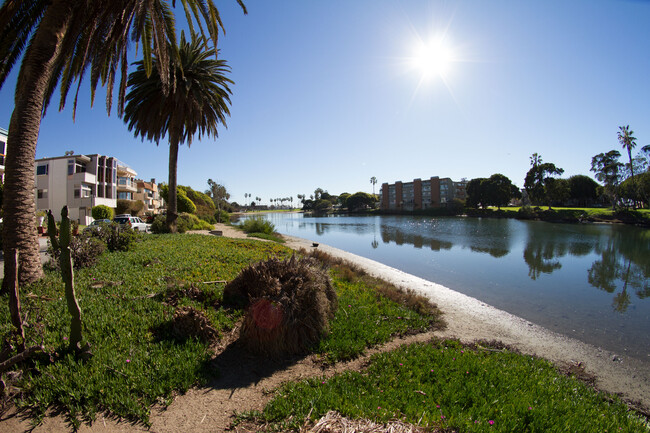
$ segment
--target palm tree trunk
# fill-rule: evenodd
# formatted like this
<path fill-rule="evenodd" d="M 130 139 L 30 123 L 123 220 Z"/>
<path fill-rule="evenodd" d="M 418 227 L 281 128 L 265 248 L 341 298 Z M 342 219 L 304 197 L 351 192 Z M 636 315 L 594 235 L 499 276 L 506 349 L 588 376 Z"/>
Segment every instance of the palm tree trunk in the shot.
<path fill-rule="evenodd" d="M 178 216 L 177 211 L 177 167 L 178 151 L 179 147 L 178 140 L 171 138 L 170 141 L 169 168 L 169 182 L 168 199 L 166 223 L 169 231 L 175 234 L 176 230 L 176 221 Z"/>
<path fill-rule="evenodd" d="M 26 51 L 20 72 L 15 98 L 15 104 L 10 123 L 7 143 L 4 192 L 4 201 L 3 250 L 6 257 L 11 257 L 11 252 L 18 250 L 20 259 L 19 266 L 19 280 L 21 284 L 30 283 L 42 277 L 42 269 L 39 252 L 35 220 L 35 199 L 34 188 L 36 148 L 45 96 L 54 63 L 61 51 L 61 42 L 68 28 L 74 1 L 68 0 L 53 0 L 42 19 L 31 45 Z M 14 263 L 8 259 L 5 263 L 5 275 L 11 275 L 16 272 Z"/>

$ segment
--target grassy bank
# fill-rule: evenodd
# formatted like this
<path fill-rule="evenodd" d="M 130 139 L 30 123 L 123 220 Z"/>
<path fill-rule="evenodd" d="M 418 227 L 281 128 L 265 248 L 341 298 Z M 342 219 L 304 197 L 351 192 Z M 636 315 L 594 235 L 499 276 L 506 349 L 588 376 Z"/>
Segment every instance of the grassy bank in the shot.
<path fill-rule="evenodd" d="M 648 424 L 617 399 L 599 393 L 577 379 L 560 373 L 546 361 L 514 353 L 497 346 L 483 345 L 465 346 L 455 341 L 447 340 L 404 346 L 394 351 L 373 356 L 368 368 L 359 372 L 346 372 L 330 378 L 315 378 L 283 386 L 262 412 L 247 414 L 241 418 L 252 420 L 270 429 L 297 431 L 300 427 L 314 422 L 331 410 L 351 419 L 369 419 L 379 423 L 397 420 L 436 431 L 481 432 L 648 432 Z"/>
<path fill-rule="evenodd" d="M 293 251 L 275 243 L 228 239 L 198 235 L 144 235 L 132 251 L 105 253 L 95 267 L 75 272 L 77 297 L 83 312 L 84 336 L 91 344 L 93 356 L 88 360 L 78 360 L 68 351 L 69 317 L 66 310 L 63 285 L 57 272 L 47 271 L 43 281 L 21 288 L 23 314 L 30 326 L 26 329 L 27 345 L 44 343 L 46 354 L 22 365 L 16 375 L 3 375 L 12 399 L 20 408 L 29 412 L 36 422 L 50 409 L 60 411 L 74 428 L 84 421 L 92 421 L 99 411 L 148 425 L 151 407 L 155 404 L 167 404 L 174 394 L 207 383 L 217 375 L 227 375 L 229 371 L 216 371 L 212 362 L 215 344 L 234 327 L 243 311 L 222 306 L 223 281 L 231 281 L 247 264 L 273 257 L 288 257 Z M 396 334 L 427 330 L 436 322 L 435 311 L 414 312 L 398 296 L 378 295 L 378 291 L 390 289 L 373 286 L 372 280 L 360 280 L 351 276 L 351 270 L 338 267 L 332 271 L 333 283 L 338 292 L 340 307 L 332 323 L 332 333 L 314 349 L 326 363 L 357 357 L 366 347 L 386 341 Z M 178 332 L 174 325 L 174 313 L 184 307 L 192 307 L 204 313 L 217 335 L 216 341 L 189 336 Z M 5 338 L 11 331 L 7 296 L 0 298 L 0 331 Z"/>

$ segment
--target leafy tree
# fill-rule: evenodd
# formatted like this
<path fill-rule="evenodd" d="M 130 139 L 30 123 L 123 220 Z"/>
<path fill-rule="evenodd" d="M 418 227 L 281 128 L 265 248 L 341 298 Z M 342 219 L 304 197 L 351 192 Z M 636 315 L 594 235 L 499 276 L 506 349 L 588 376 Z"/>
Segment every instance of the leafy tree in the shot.
<path fill-rule="evenodd" d="M 615 208 L 618 199 L 617 194 L 617 188 L 620 182 L 620 174 L 623 164 L 619 162 L 620 152 L 612 150 L 606 153 L 601 153 L 592 157 L 591 167 L 590 171 L 594 171 L 596 179 L 604 184 L 605 195 L 610 198 L 612 207 Z"/>
<path fill-rule="evenodd" d="M 351 211 L 366 209 L 375 207 L 375 200 L 374 196 L 364 192 L 358 192 L 353 194 L 346 200 L 346 204 L 347 208 Z"/>
<path fill-rule="evenodd" d="M 219 210 L 225 206 L 223 205 L 227 205 L 227 201 L 230 197 L 230 194 L 227 192 L 226 187 L 216 182 L 209 178 L 207 182 L 210 189 L 205 192 L 212 200 L 214 204 L 217 208 Z"/>
<path fill-rule="evenodd" d="M 344 193 L 340 194 L 337 199 L 338 204 L 342 206 L 343 207 L 347 207 L 347 199 L 352 195 L 344 191 Z"/>
<path fill-rule="evenodd" d="M 20 265 L 18 269 L 10 260 L 5 261 L 5 282 L 18 272 L 20 282 L 32 282 L 43 276 L 34 219 L 35 205 L 33 186 L 35 171 L 34 161 L 41 120 L 56 88 L 60 87 L 61 97 L 59 108 L 63 108 L 69 90 L 78 82 L 78 90 L 85 72 L 90 66 L 92 98 L 99 82 L 107 86 L 107 112 L 111 111 L 112 95 L 116 77 L 120 77 L 118 115 L 122 114 L 126 86 L 124 80 L 130 60 L 128 50 L 134 41 L 141 51 L 147 76 L 152 70 L 152 54 L 162 59 L 163 87 L 169 90 L 169 74 L 170 56 L 167 50 L 168 41 L 176 47 L 174 13 L 167 0 L 24 1 L 6 0 L 0 9 L 0 88 L 22 56 L 6 148 L 4 218 L 3 236 L 5 257 L 12 251 L 20 249 Z M 185 17 L 192 20 L 216 42 L 221 23 L 218 12 L 212 0 L 184 0 Z M 237 0 L 246 13 L 242 0 Z"/>
<path fill-rule="evenodd" d="M 551 210 L 551 204 L 554 203 L 558 205 L 564 204 L 568 199 L 570 195 L 570 188 L 569 183 L 567 179 L 563 179 L 549 178 L 546 184 L 546 194 L 548 202 L 549 208 Z"/>
<path fill-rule="evenodd" d="M 524 187 L 531 201 L 535 204 L 541 204 L 548 201 L 546 185 L 547 185 L 549 179 L 552 179 L 552 176 L 560 175 L 565 171 L 561 168 L 557 168 L 553 163 L 543 163 L 541 156 L 535 153 L 530 157 L 531 163 L 531 168 L 527 173 L 525 179 Z"/>
<path fill-rule="evenodd" d="M 96 220 L 105 219 L 112 219 L 114 214 L 113 209 L 105 205 L 97 205 L 92 208 L 91 213 L 92 217 Z"/>
<path fill-rule="evenodd" d="M 475 208 L 487 206 L 487 199 L 485 191 L 485 184 L 486 178 L 476 178 L 469 181 L 466 186 L 466 206 Z"/>
<path fill-rule="evenodd" d="M 588 206 L 596 201 L 598 197 L 598 183 L 588 176 L 582 175 L 575 175 L 568 178 L 569 188 L 569 198 L 579 205 L 584 207 Z"/>
<path fill-rule="evenodd" d="M 510 179 L 504 175 L 500 174 L 493 174 L 490 178 L 485 181 L 486 185 L 487 203 L 500 209 L 501 206 L 506 206 L 513 197 L 513 185 Z"/>
<path fill-rule="evenodd" d="M 217 128 L 219 124 L 225 125 L 226 116 L 230 114 L 229 109 L 231 91 L 228 85 L 234 82 L 225 76 L 229 69 L 224 60 L 210 58 L 211 50 L 207 48 L 202 40 L 194 34 L 188 43 L 182 31 L 178 52 L 178 61 L 173 62 L 169 71 L 162 67 L 167 57 L 157 56 L 153 61 L 151 75 L 147 74 L 144 61 L 136 62 L 137 70 L 129 75 L 128 83 L 130 90 L 126 98 L 127 102 L 124 117 L 130 131 L 134 129 L 134 135 L 153 140 L 158 144 L 162 136 L 168 136 L 170 146 L 169 167 L 169 196 L 166 222 L 170 231 L 174 233 L 177 216 L 177 162 L 179 145 L 185 142 L 190 146 L 194 135 L 198 132 L 199 139 L 203 136 L 218 136 Z M 176 48 L 169 43 L 166 56 L 172 58 Z M 172 82 L 171 88 L 165 91 L 164 82 Z"/>

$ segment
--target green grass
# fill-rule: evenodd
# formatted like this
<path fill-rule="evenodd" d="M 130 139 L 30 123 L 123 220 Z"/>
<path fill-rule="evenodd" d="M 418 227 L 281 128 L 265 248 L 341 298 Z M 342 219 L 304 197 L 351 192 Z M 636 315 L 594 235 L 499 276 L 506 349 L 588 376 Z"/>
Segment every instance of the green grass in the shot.
<path fill-rule="evenodd" d="M 104 411 L 125 419 L 149 424 L 150 408 L 157 403 L 167 404 L 174 393 L 205 384 L 219 374 L 228 375 L 228 371 L 216 371 L 211 363 L 213 353 L 208 344 L 195 338 L 179 339 L 170 332 L 170 323 L 176 306 L 190 305 L 204 312 L 215 329 L 222 334 L 231 330 L 243 311 L 221 307 L 223 284 L 204 282 L 231 281 L 246 265 L 272 257 L 289 257 L 291 250 L 275 243 L 231 239 L 198 235 L 143 235 L 132 251 L 105 253 L 95 267 L 75 271 L 76 290 L 84 324 L 84 337 L 92 346 L 92 358 L 86 361 L 75 359 L 68 350 L 69 318 L 66 308 L 63 285 L 58 274 L 49 270 L 41 281 L 21 288 L 23 316 L 30 325 L 26 331 L 27 345 L 44 343 L 47 354 L 23 366 L 23 375 L 14 385 L 23 391 L 14 398 L 19 407 L 30 412 L 36 423 L 51 409 L 59 410 L 74 428 Z M 339 292 L 341 306 L 332 324 L 332 333 L 315 349 L 326 363 L 358 356 L 368 347 L 388 340 L 393 335 L 427 328 L 436 319 L 429 316 L 420 317 L 387 297 L 374 294 L 377 287 L 354 279 L 349 273 L 339 275 L 333 271 L 333 283 Z M 5 337 L 11 330 L 7 295 L 0 298 L 0 333 Z M 198 286 L 203 296 L 190 296 L 187 289 Z"/>
<path fill-rule="evenodd" d="M 297 429 L 303 425 L 306 418 L 315 421 L 332 409 L 349 418 L 364 418 L 384 422 L 397 419 L 410 423 L 465 432 L 648 432 L 647 425 L 616 398 L 598 393 L 573 377 L 567 377 L 557 372 L 549 362 L 503 350 L 466 347 L 455 341 L 437 341 L 432 343 L 404 346 L 394 351 L 373 356 L 369 368 L 360 372 L 346 372 L 328 379 L 316 378 L 289 384 L 281 388 L 262 412 L 248 415 L 260 421 L 270 423 L 275 427 Z"/>
<path fill-rule="evenodd" d="M 283 243 L 287 242 L 280 236 L 282 235 L 274 234 L 270 234 L 264 233 L 254 232 L 252 233 L 247 233 L 248 237 L 250 237 L 267 240 L 283 244 Z"/>

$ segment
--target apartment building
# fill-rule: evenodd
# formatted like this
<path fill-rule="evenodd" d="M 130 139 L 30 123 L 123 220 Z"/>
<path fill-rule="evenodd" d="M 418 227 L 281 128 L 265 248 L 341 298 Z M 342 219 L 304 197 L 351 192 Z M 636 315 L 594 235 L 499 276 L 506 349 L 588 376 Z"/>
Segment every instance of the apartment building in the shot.
<path fill-rule="evenodd" d="M 134 200 L 140 200 L 144 203 L 143 212 L 145 213 L 150 212 L 157 214 L 161 212 L 163 205 L 162 200 L 159 194 L 158 187 L 154 178 L 149 183 L 137 178 L 136 182 L 137 190 L 134 196 Z"/>
<path fill-rule="evenodd" d="M 71 220 L 75 220 L 82 224 L 89 224 L 93 220 L 91 214 L 92 207 L 99 205 L 105 205 L 112 208 L 116 207 L 118 195 L 118 173 L 125 178 L 132 178 L 138 174 L 125 164 L 113 157 L 95 154 L 91 155 L 76 155 L 70 150 L 63 156 L 35 160 L 36 170 L 35 190 L 37 210 L 52 210 L 56 220 L 60 219 L 60 210 L 67 204 Z M 125 181 L 122 190 L 130 193 L 129 182 Z"/>
<path fill-rule="evenodd" d="M 0 183 L 4 183 L 5 164 L 6 148 L 7 139 L 8 135 L 8 131 L 6 129 L 0 128 Z"/>
<path fill-rule="evenodd" d="M 415 179 L 411 182 L 406 182 L 398 181 L 393 184 L 384 183 L 380 189 L 381 201 L 380 208 L 383 210 L 404 210 L 409 211 L 443 207 L 450 203 L 456 198 L 463 200 L 466 198 L 465 186 L 467 182 L 463 180 L 459 182 L 455 182 L 448 178 L 440 178 L 436 176 L 425 180 L 419 179 Z"/>

